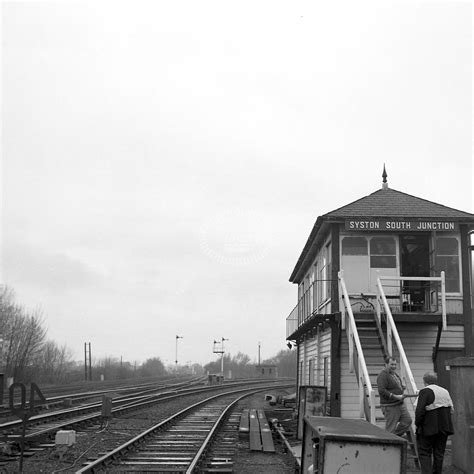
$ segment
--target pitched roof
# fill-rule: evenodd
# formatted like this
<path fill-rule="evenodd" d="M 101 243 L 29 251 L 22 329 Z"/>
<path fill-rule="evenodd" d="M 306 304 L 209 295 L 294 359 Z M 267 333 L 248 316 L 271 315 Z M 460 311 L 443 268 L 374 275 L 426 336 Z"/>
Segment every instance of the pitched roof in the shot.
<path fill-rule="evenodd" d="M 313 257 L 322 233 L 327 232 L 328 228 L 325 223 L 343 220 L 349 218 L 392 218 L 437 219 L 463 222 L 474 225 L 474 214 L 458 210 L 401 192 L 387 187 L 383 187 L 369 195 L 359 199 L 342 207 L 318 217 L 290 277 L 290 282 L 297 282 L 301 270 L 308 258 Z"/>
<path fill-rule="evenodd" d="M 363 217 L 367 218 L 374 217 L 409 218 L 430 218 L 460 220 L 465 220 L 469 221 L 474 220 L 474 215 L 463 211 L 458 210 L 420 198 L 393 189 L 387 188 L 385 189 L 380 189 L 371 194 L 324 215 L 321 217 L 331 219 L 355 217 Z"/>

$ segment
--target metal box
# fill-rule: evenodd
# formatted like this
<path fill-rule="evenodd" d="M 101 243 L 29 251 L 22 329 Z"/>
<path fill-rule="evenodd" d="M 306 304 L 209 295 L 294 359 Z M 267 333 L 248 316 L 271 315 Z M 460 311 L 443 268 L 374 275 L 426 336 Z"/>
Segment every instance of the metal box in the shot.
<path fill-rule="evenodd" d="M 305 416 L 302 451 L 301 456 L 301 473 L 306 473 L 329 474 L 329 473 L 348 474 L 362 473 L 367 474 L 402 474 L 406 473 L 407 453 L 407 441 L 363 420 L 355 420 L 331 417 Z"/>

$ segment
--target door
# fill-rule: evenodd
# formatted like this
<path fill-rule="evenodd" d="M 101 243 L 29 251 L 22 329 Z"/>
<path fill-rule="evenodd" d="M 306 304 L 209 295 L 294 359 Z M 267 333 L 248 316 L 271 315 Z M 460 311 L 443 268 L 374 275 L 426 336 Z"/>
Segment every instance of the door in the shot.
<path fill-rule="evenodd" d="M 454 358 L 464 356 L 464 350 L 459 348 L 453 348 L 445 347 L 443 348 L 439 348 L 434 366 L 434 369 L 438 376 L 438 384 L 443 387 L 450 391 L 450 371 L 446 369 L 446 361 Z"/>
<path fill-rule="evenodd" d="M 400 275 L 410 277 L 430 277 L 430 271 L 429 234 L 408 234 L 399 236 L 400 246 Z M 402 282 L 402 293 L 403 311 L 428 311 L 430 302 L 429 297 L 429 282 L 415 281 L 405 281 Z"/>

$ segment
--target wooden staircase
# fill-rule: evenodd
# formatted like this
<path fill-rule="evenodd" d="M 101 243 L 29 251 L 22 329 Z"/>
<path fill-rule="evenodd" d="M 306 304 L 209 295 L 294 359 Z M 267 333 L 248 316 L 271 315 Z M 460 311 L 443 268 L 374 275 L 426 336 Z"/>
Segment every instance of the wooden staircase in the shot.
<path fill-rule="evenodd" d="M 364 353 L 366 364 L 375 394 L 376 400 L 376 425 L 384 429 L 385 424 L 379 401 L 380 398 L 377 389 L 377 378 L 384 365 L 384 359 L 387 353 L 385 341 L 383 335 L 376 325 L 375 313 L 360 313 L 354 315 L 359 336 Z"/>
<path fill-rule="evenodd" d="M 388 354 L 387 345 L 384 336 L 384 328 L 379 326 L 375 313 L 355 313 L 354 316 L 359 337 L 363 351 L 366 364 L 372 386 L 375 392 L 376 406 L 376 425 L 384 430 L 385 422 L 383 414 L 381 410 L 379 401 L 380 399 L 377 388 L 377 379 L 378 375 L 384 366 L 384 358 Z M 419 464 L 414 432 L 412 428 L 406 437 L 408 444 L 408 459 L 407 472 L 419 472 Z M 344 358 L 348 359 L 348 347 L 347 338 L 343 337 L 341 354 L 343 366 L 342 371 L 348 370 L 348 362 L 346 368 Z M 352 372 L 353 389 L 356 393 L 358 389 L 356 378 Z M 347 386 L 346 390 L 351 389 Z"/>

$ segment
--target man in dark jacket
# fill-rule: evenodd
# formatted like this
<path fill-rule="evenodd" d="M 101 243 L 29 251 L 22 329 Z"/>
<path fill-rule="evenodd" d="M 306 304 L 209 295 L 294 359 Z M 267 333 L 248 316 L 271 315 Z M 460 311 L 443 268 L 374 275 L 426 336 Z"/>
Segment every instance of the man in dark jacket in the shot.
<path fill-rule="evenodd" d="M 441 474 L 445 449 L 448 436 L 454 433 L 452 418 L 453 404 L 449 392 L 445 389 L 437 385 L 437 378 L 436 374 L 428 372 L 423 377 L 425 388 L 420 390 L 416 406 L 415 415 L 415 419 L 418 451 L 420 464 L 423 474 Z"/>
<path fill-rule="evenodd" d="M 385 418 L 385 427 L 387 431 L 399 436 L 403 435 L 409 428 L 412 423 L 412 419 L 406 408 L 404 401 L 405 395 L 403 394 L 405 389 L 399 376 L 396 371 L 397 365 L 396 359 L 388 356 L 385 360 L 385 367 L 378 376 L 377 381 L 378 390 L 380 397 L 380 405 Z"/>

